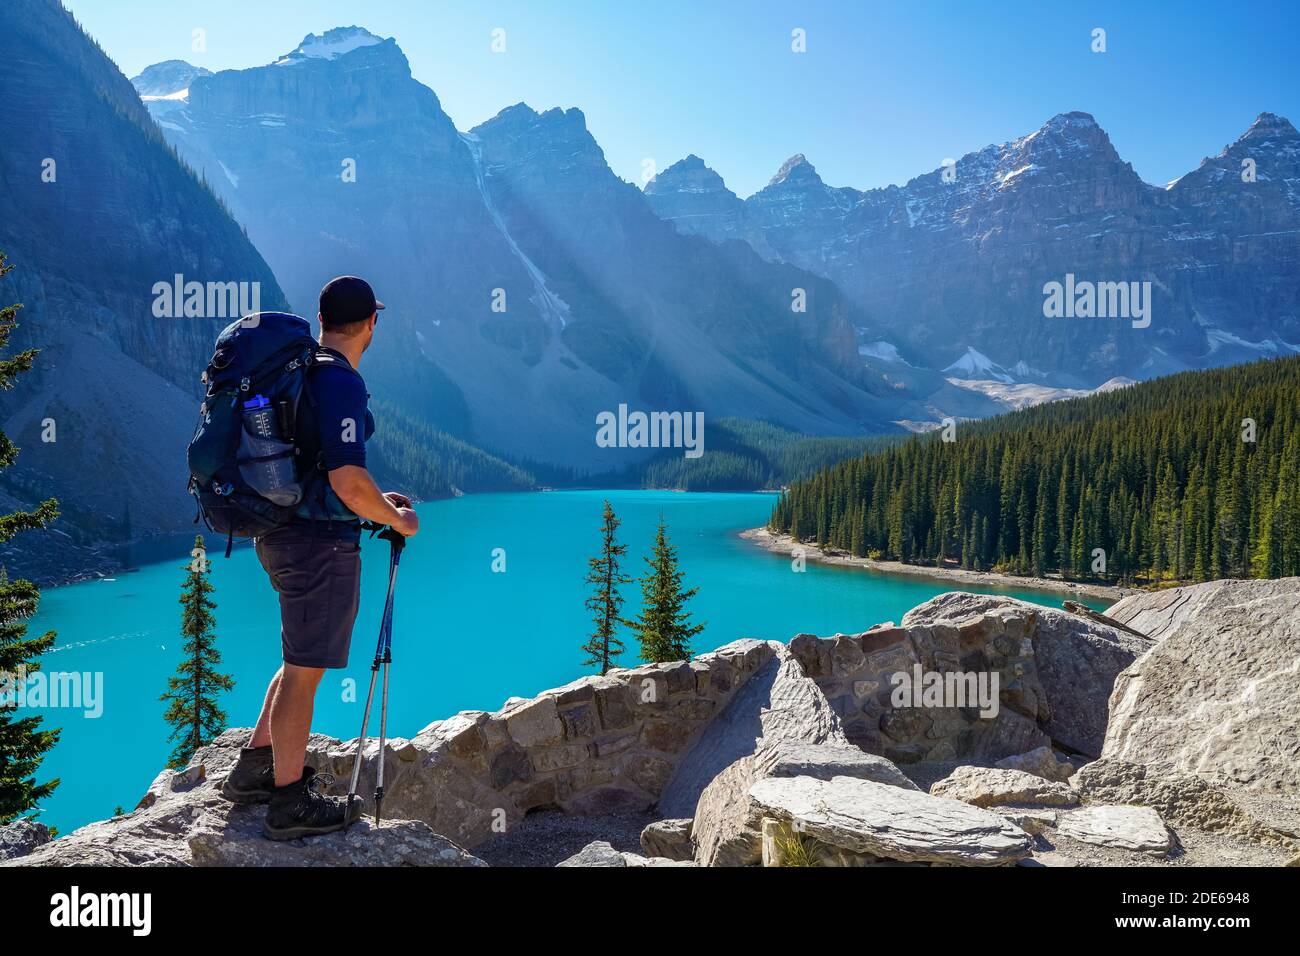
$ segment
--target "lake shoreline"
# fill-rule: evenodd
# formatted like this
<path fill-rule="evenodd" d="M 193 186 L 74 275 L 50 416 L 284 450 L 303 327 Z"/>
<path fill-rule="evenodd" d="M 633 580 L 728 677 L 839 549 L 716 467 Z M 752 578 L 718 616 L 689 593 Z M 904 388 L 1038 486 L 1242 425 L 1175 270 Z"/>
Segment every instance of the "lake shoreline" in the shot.
<path fill-rule="evenodd" d="M 969 570 L 957 568 L 942 568 L 862 558 L 839 552 L 828 552 L 814 545 L 801 542 L 797 544 L 787 534 L 775 534 L 763 526 L 740 531 L 739 537 L 773 554 L 792 555 L 796 547 L 802 549 L 807 560 L 822 564 L 890 574 L 924 577 L 941 580 L 956 585 L 967 585 L 979 587 L 1001 587 L 1052 592 L 1067 596 L 1114 602 L 1130 594 L 1142 593 L 1135 589 Z"/>

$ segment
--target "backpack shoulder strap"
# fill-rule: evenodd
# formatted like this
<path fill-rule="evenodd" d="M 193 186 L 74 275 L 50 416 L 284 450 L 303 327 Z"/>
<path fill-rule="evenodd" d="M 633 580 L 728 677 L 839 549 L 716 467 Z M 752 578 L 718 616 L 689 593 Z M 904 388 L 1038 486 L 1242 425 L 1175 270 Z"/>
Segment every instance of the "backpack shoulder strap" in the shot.
<path fill-rule="evenodd" d="M 307 372 L 310 380 L 310 372 L 317 368 L 330 367 L 343 368 L 360 378 L 360 373 L 347 361 L 339 357 L 331 350 L 318 344 L 312 351 L 308 360 Z M 308 399 L 314 406 L 317 404 L 310 388 L 307 388 Z"/>

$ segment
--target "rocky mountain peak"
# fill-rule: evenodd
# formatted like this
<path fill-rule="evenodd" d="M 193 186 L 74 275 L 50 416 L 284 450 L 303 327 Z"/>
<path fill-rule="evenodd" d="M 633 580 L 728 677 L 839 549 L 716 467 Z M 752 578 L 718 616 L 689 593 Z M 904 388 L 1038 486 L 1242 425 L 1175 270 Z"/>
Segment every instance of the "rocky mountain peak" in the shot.
<path fill-rule="evenodd" d="M 1093 153 L 1108 159 L 1118 157 L 1106 133 L 1091 114 L 1078 111 L 1056 114 L 1042 125 L 1039 130 L 1016 142 L 1030 153 L 1058 153 L 1062 155 L 1082 155 Z"/>
<path fill-rule="evenodd" d="M 1081 111 L 1070 111 L 1057 114 L 1052 117 L 1043 125 L 1042 129 L 1101 129 L 1091 114 Z"/>
<path fill-rule="evenodd" d="M 505 148 L 514 156 L 520 149 L 527 155 L 536 150 L 549 152 L 560 148 L 572 157 L 583 156 L 583 166 L 595 163 L 604 164 L 603 152 L 587 129 L 585 116 L 579 108 L 552 108 L 539 113 L 525 103 L 521 102 L 500 111 L 497 115 L 472 129 L 470 135 L 492 144 L 492 149 Z"/>
<path fill-rule="evenodd" d="M 786 183 L 820 185 L 822 182 L 814 167 L 803 154 L 795 154 L 783 163 L 768 185 L 770 187 Z"/>
<path fill-rule="evenodd" d="M 276 61 L 275 65 L 291 65 L 312 59 L 333 60 L 361 48 L 380 45 L 386 42 L 384 38 L 378 36 L 358 26 L 332 28 L 321 35 L 308 34 L 295 50 Z"/>
<path fill-rule="evenodd" d="M 667 168 L 650 180 L 644 189 L 647 194 L 674 192 L 710 193 L 728 191 L 721 176 L 705 164 L 703 159 L 691 154 Z"/>
<path fill-rule="evenodd" d="M 130 81 L 142 98 L 167 98 L 179 94 L 188 89 L 193 80 L 198 77 L 211 75 L 211 71 L 201 67 L 197 67 L 185 61 L 172 59 L 151 65 Z"/>
<path fill-rule="evenodd" d="M 319 35 L 309 35 L 291 52 L 263 66 L 219 71 L 196 85 L 190 91 L 188 103 L 195 116 L 224 116 L 236 124 L 258 116 L 257 122 L 338 128 L 392 121 L 408 121 L 415 116 L 431 118 L 447 131 L 452 128 L 432 91 L 412 79 L 407 59 L 393 38 L 381 38 L 360 27 L 337 27 Z"/>
<path fill-rule="evenodd" d="M 1262 112 L 1243 135 L 1237 141 L 1244 142 L 1261 143 L 1266 141 L 1289 140 L 1295 140 L 1300 139 L 1300 134 L 1287 118 L 1269 112 Z"/>

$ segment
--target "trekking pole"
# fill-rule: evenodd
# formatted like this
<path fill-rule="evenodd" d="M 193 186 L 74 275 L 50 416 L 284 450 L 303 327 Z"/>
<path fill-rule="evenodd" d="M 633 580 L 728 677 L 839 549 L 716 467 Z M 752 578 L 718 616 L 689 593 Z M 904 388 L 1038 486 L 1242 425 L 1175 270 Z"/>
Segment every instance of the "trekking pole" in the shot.
<path fill-rule="evenodd" d="M 361 767 L 367 736 L 368 721 L 374 695 L 376 681 L 382 665 L 383 672 L 377 776 L 375 795 L 375 824 L 377 828 L 381 826 L 384 785 L 384 749 L 386 742 L 386 721 L 388 704 L 389 668 L 391 661 L 392 624 L 395 581 L 405 538 L 390 527 L 379 533 L 378 537 L 388 540 L 390 544 L 390 564 L 388 588 L 363 716 L 362 725 L 347 800 L 350 825 L 353 800 L 360 799 L 357 794 Z"/>

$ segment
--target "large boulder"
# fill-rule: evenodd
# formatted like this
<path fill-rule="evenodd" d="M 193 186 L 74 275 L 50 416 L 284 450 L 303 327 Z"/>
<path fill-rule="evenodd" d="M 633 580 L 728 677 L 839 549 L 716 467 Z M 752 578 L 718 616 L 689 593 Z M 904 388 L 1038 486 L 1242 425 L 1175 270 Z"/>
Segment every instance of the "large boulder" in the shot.
<path fill-rule="evenodd" d="M 827 639 L 804 633 L 791 640 L 790 648 L 810 678 L 814 679 L 840 718 L 848 741 L 900 764 L 959 760 L 982 762 L 1020 753 L 1051 742 L 1039 725 L 1051 715 L 1038 677 L 1030 638 L 1037 620 L 1023 608 L 1007 607 L 956 620 L 944 619 L 901 627 L 883 623 L 859 634 L 838 634 Z"/>
<path fill-rule="evenodd" d="M 51 841 L 50 831 L 45 825 L 29 819 L 18 819 L 7 825 L 0 828 L 0 862 L 25 856 Z"/>
<path fill-rule="evenodd" d="M 1132 594 L 1122 599 L 1107 610 L 1107 616 L 1157 641 L 1172 635 L 1184 625 L 1227 601 L 1231 602 L 1233 593 L 1240 593 L 1242 586 L 1257 593 L 1293 590 L 1295 579 L 1265 582 L 1243 581 L 1225 579 L 1192 586 Z"/>
<path fill-rule="evenodd" d="M 1047 700 L 1046 717 L 1039 721 L 1042 730 L 1055 742 L 1071 750 L 1093 757 L 1100 756 L 1107 726 L 1109 696 L 1119 673 L 1150 649 L 1154 642 L 1079 616 L 1006 597 L 949 591 L 911 610 L 903 617 L 904 626 L 964 620 L 1011 608 L 1033 617 L 1032 646 L 1037 679 Z"/>
<path fill-rule="evenodd" d="M 1113 610 L 1118 620 L 1154 628 L 1161 636 L 1160 643 L 1118 677 L 1110 702 L 1110 719 L 1102 754 L 1107 758 L 1146 766 L 1156 773 L 1191 774 L 1216 784 L 1300 801 L 1300 615 L 1300 577 L 1268 581 L 1220 581 L 1125 599 Z"/>
<path fill-rule="evenodd" d="M 930 794 L 957 800 L 981 807 L 1024 805 L 1062 807 L 1075 806 L 1079 802 L 1078 795 L 1067 784 L 1051 781 L 1019 770 L 963 766 L 930 787 Z"/>
<path fill-rule="evenodd" d="M 997 814 L 964 803 L 851 777 L 834 777 L 827 781 L 800 775 L 792 778 L 764 778 L 753 785 L 748 793 L 761 822 L 766 818 L 786 825 L 790 834 L 878 860 L 972 866 L 1012 864 L 1032 853 L 1032 837 Z"/>

